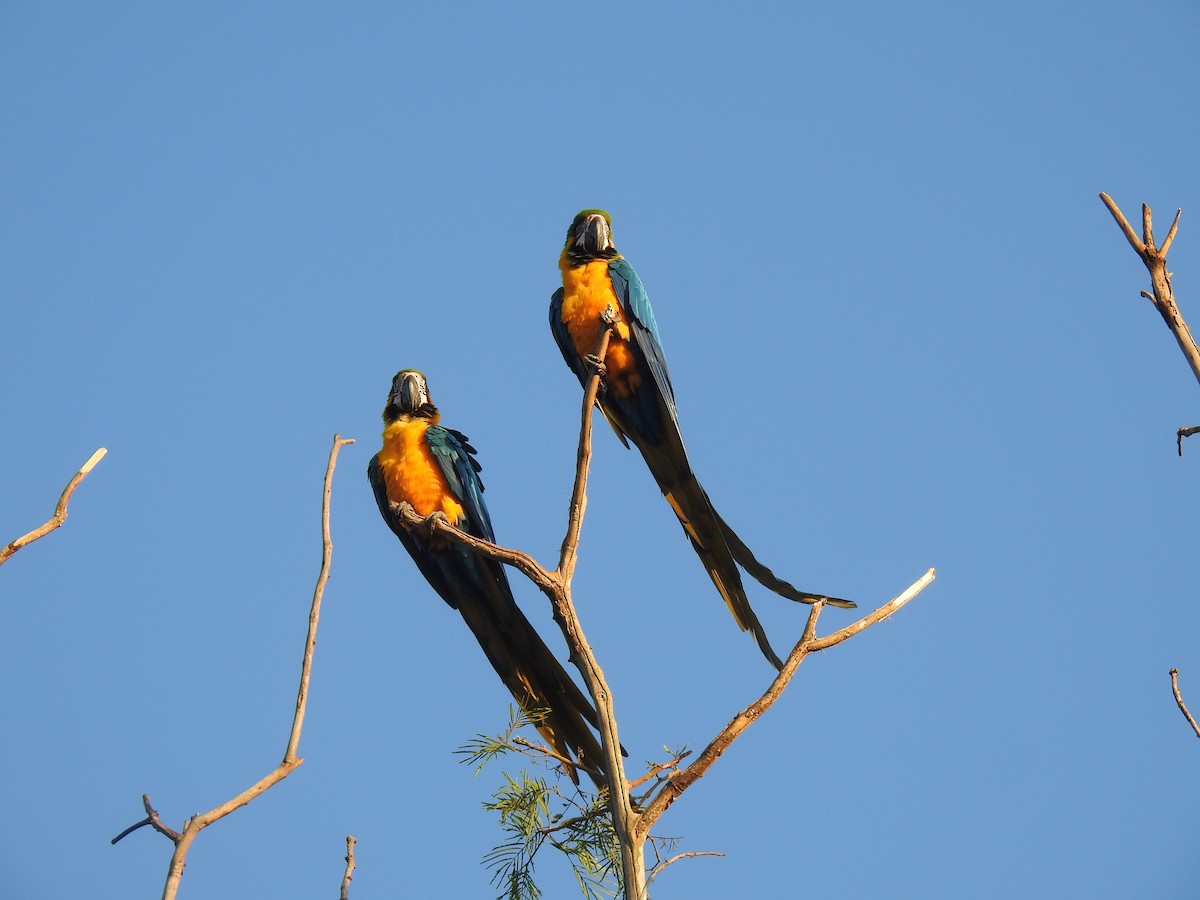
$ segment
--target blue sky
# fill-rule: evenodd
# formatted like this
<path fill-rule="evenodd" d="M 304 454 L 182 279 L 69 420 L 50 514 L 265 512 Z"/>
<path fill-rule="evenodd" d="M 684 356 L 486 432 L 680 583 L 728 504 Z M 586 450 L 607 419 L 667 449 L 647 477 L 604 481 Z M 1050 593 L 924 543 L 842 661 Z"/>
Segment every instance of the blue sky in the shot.
<path fill-rule="evenodd" d="M 1195 505 L 1200 444 L 1175 457 L 1174 429 L 1200 422 L 1197 385 L 1142 290 L 1149 279 L 1096 196 L 1107 190 L 1132 218 L 1149 202 L 1162 237 L 1177 206 L 1185 210 L 1171 260 L 1183 313 L 1200 326 L 1197 10 L 1190 3 L 906 4 L 315 5 L 6 2 L 0 9 L 0 274 L 4 441 L 0 526 L 5 542 L 44 520 L 69 475 L 100 445 L 110 452 L 76 494 L 68 524 L 0 570 L 0 807 L 0 893 L 48 898 L 158 896 L 171 846 L 145 830 L 110 848 L 109 839 L 140 816 L 145 791 L 169 825 L 221 803 L 269 771 L 283 754 L 318 553 L 321 476 L 334 432 L 359 440 L 342 452 L 333 492 L 334 560 L 317 649 L 301 769 L 265 796 L 203 833 L 190 854 L 181 897 L 330 897 L 340 879 L 345 834 L 359 837 L 353 897 L 492 897 L 481 859 L 499 833 L 480 807 L 499 775 L 472 778 L 451 752 L 477 732 L 501 729 L 509 700 L 459 618 L 431 592 L 378 516 L 364 476 L 392 373 L 422 368 L 445 418 L 478 446 L 499 540 L 551 561 L 561 538 L 573 464 L 579 392 L 545 325 L 563 232 L 578 208 L 605 206 L 656 307 L 692 462 L 717 506 L 765 562 L 802 586 L 881 605 L 933 565 L 939 580 L 893 620 L 807 662 L 783 698 L 660 823 L 688 849 L 728 854 L 676 864 L 654 884 L 656 899 L 744 896 L 1191 896 L 1195 886 L 1199 747 L 1172 703 L 1168 668 L 1200 707 Z M 601 430 L 574 596 L 612 686 L 631 759 L 660 758 L 662 744 L 700 746 L 767 685 L 772 671 L 731 621 L 638 458 Z M 804 611 L 755 589 L 750 598 L 778 648 L 800 636 Z M 539 870 L 547 896 L 570 896 L 569 875 L 549 859 Z M 557 641 L 544 600 L 518 582 L 528 615 Z M 824 630 L 851 619 L 831 608 Z"/>

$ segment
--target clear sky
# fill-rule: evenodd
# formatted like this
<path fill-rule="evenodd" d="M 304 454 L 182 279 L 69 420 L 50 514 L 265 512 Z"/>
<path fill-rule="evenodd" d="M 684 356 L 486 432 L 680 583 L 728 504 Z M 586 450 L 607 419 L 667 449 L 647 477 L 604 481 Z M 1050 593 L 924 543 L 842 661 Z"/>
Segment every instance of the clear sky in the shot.
<path fill-rule="evenodd" d="M 1162 237 L 1177 206 L 1185 210 L 1171 259 L 1183 314 L 1200 328 L 1199 13 L 1192 2 L 484 4 L 8 3 L 0 5 L 0 371 L 4 428 L 0 541 L 43 522 L 69 475 L 100 445 L 110 452 L 75 495 L 68 524 L 0 569 L 0 894 L 61 900 L 158 896 L 171 845 L 146 829 L 111 847 L 148 794 L 169 825 L 221 803 L 273 768 L 284 751 L 319 548 L 320 481 L 334 432 L 359 440 L 342 452 L 333 495 L 334 560 L 319 637 L 301 769 L 265 796 L 202 834 L 190 854 L 181 897 L 333 897 L 349 832 L 360 839 L 352 897 L 492 897 L 482 859 L 500 834 L 481 806 L 500 775 L 472 776 L 451 752 L 478 731 L 499 731 L 510 701 L 460 619 L 428 587 L 379 517 L 364 476 L 392 373 L 420 367 L 448 423 L 479 448 L 498 538 L 550 562 L 562 537 L 580 395 L 545 322 L 564 230 L 580 207 L 605 206 L 655 305 L 693 463 L 716 505 L 766 563 L 803 587 L 881 605 L 933 565 L 939 580 L 897 617 L 806 663 L 784 697 L 660 823 L 686 849 L 727 853 L 676 864 L 655 883 L 654 898 L 825 897 L 1196 896 L 1200 749 L 1169 694 L 1170 666 L 1200 708 L 1196 541 L 1200 443 L 1175 456 L 1174 429 L 1200 422 L 1200 392 L 1162 321 L 1139 293 L 1149 278 L 1096 196 L 1107 190 L 1132 218 L 1149 202 Z M 698 748 L 768 684 L 772 671 L 724 609 L 638 456 L 601 429 L 575 593 L 586 628 L 613 684 L 623 740 L 637 763 L 683 742 Z M 752 587 L 750 598 L 779 649 L 800 636 L 805 611 Z M 544 599 L 521 581 L 515 587 L 532 620 L 559 647 Z M 549 860 L 539 870 L 548 897 L 572 897 L 569 876 Z M 824 631 L 852 620 L 830 608 Z"/>

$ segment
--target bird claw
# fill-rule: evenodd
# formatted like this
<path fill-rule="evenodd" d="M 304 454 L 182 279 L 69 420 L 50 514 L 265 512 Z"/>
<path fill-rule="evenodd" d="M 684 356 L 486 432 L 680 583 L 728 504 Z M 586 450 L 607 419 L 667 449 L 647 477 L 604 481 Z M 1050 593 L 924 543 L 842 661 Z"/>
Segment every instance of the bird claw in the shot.
<path fill-rule="evenodd" d="M 436 510 L 427 516 L 421 517 L 410 503 L 406 501 L 391 501 L 390 506 L 392 511 L 408 528 L 423 528 L 431 536 L 437 532 L 436 524 L 440 522 L 449 525 L 453 525 L 443 510 Z M 414 517 L 418 518 L 417 522 L 408 521 Z"/>
<path fill-rule="evenodd" d="M 437 523 L 443 523 L 448 526 L 452 525 L 446 513 L 441 510 L 436 510 L 424 518 L 422 524 L 427 530 L 431 537 L 437 533 Z"/>
<path fill-rule="evenodd" d="M 603 324 L 610 328 L 616 325 L 618 321 L 617 314 L 610 303 L 600 314 L 600 318 Z"/>
<path fill-rule="evenodd" d="M 607 373 L 605 364 L 599 357 L 594 354 L 588 354 L 584 359 L 585 363 L 592 372 L 599 375 L 602 379 Z"/>

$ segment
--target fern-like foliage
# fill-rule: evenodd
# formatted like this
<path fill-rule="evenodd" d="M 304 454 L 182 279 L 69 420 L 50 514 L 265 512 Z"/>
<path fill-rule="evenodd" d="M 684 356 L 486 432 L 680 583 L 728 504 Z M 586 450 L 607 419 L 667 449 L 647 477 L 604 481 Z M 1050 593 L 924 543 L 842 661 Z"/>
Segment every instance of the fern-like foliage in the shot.
<path fill-rule="evenodd" d="M 609 814 L 606 792 L 598 795 L 578 788 L 567 777 L 562 765 L 542 747 L 517 735 L 517 731 L 536 724 L 540 710 L 530 714 L 510 708 L 510 720 L 504 732 L 495 736 L 479 734 L 457 751 L 463 763 L 475 766 L 476 776 L 491 762 L 504 757 L 520 756 L 523 766 L 515 775 L 506 770 L 502 772 L 503 782 L 482 808 L 498 815 L 500 825 L 507 838 L 483 858 L 492 873 L 492 884 L 501 891 L 496 900 L 538 900 L 543 896 L 533 877 L 535 856 L 547 844 L 561 852 L 569 860 L 578 886 L 586 900 L 601 900 L 618 896 L 621 882 L 620 848 Z M 529 767 L 540 768 L 543 774 L 530 774 Z"/>

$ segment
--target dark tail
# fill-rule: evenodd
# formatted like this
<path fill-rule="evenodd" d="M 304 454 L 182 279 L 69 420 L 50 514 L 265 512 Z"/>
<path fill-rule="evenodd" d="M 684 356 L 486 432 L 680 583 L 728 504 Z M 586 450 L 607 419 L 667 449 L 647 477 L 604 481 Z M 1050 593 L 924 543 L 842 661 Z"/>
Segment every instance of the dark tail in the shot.
<path fill-rule="evenodd" d="M 505 579 L 502 583 L 487 578 L 486 601 L 477 595 L 458 598 L 458 609 L 500 678 L 526 713 L 544 710 L 544 716 L 534 724 L 552 749 L 564 759 L 577 761 L 599 789 L 605 788 L 602 750 L 599 741 L 588 725 L 598 727 L 598 720 L 592 705 L 515 603 Z M 573 764 L 563 763 L 572 781 L 578 784 L 578 777 Z"/>
<path fill-rule="evenodd" d="M 779 578 L 768 568 L 757 560 L 749 549 L 733 530 L 714 510 L 722 534 L 735 560 L 754 578 L 762 585 L 780 596 L 799 602 L 810 604 L 823 599 L 830 605 L 846 608 L 856 608 L 857 604 L 853 601 L 822 594 L 815 594 L 799 590 L 790 583 Z"/>
<path fill-rule="evenodd" d="M 677 516 L 695 551 L 741 629 L 752 633 L 762 653 L 777 670 L 782 668 L 782 661 L 770 645 L 764 629 L 749 603 L 738 567 L 736 556 L 725 535 L 724 523 L 714 509 L 708 496 L 691 471 L 685 456 L 668 451 L 653 447 L 639 447 L 664 496 Z"/>

